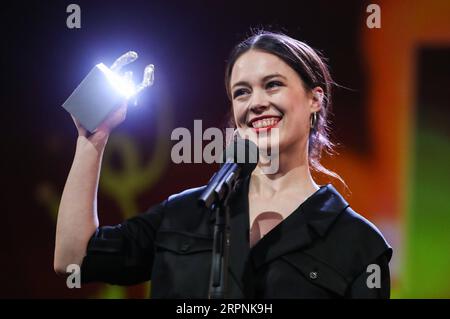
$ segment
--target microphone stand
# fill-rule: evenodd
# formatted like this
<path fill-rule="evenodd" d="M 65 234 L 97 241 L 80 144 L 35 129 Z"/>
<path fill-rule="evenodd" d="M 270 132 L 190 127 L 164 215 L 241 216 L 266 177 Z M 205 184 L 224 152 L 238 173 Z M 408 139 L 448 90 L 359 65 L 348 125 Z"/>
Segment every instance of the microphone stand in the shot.
<path fill-rule="evenodd" d="M 209 285 L 209 299 L 223 299 L 228 298 L 228 272 L 229 262 L 230 240 L 230 223 L 229 200 L 236 186 L 238 174 L 230 168 L 224 175 L 220 182 L 209 192 L 204 192 L 210 194 L 214 194 L 213 199 L 205 202 L 212 203 L 205 205 L 215 217 L 215 221 L 213 237 L 213 247 L 211 263 L 211 269 Z M 237 164 L 231 162 L 230 167 L 237 167 Z"/>
<path fill-rule="evenodd" d="M 214 234 L 213 247 L 209 288 L 209 299 L 224 299 L 228 297 L 228 276 L 229 256 L 230 244 L 229 207 L 226 203 L 214 205 L 213 209 L 215 216 Z"/>
<path fill-rule="evenodd" d="M 221 299 L 228 298 L 228 276 L 230 241 L 230 222 L 229 201 L 235 190 L 240 175 L 249 175 L 256 166 L 258 159 L 258 150 L 256 145 L 250 141 L 239 138 L 235 140 L 233 144 L 227 148 L 225 153 L 227 159 L 218 172 L 212 177 L 204 191 L 200 196 L 198 201 L 201 206 L 209 210 L 215 217 L 213 245 L 208 299 Z M 244 155 L 248 161 L 242 161 Z M 248 163 L 244 165 L 238 165 L 238 163 Z"/>

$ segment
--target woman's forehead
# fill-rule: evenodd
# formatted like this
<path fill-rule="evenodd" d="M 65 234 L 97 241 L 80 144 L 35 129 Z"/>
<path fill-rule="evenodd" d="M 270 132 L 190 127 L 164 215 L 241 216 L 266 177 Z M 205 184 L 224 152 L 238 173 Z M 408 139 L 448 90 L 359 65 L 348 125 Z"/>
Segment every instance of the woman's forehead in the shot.
<path fill-rule="evenodd" d="M 263 79 L 266 76 L 274 74 L 280 74 L 286 77 L 293 75 L 295 75 L 295 71 L 290 68 L 285 62 L 275 55 L 265 52 L 257 50 L 250 50 L 238 58 L 233 67 L 231 75 L 231 85 L 240 81 L 246 82 Z"/>

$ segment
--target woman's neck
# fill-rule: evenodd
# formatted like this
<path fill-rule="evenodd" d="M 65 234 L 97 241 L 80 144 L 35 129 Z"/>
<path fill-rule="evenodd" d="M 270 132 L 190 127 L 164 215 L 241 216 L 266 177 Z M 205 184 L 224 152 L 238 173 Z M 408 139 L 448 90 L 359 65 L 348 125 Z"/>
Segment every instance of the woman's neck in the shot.
<path fill-rule="evenodd" d="M 314 181 L 310 173 L 307 154 L 303 157 L 290 155 L 280 153 L 278 170 L 272 174 L 268 174 L 264 173 L 264 167 L 258 164 L 251 176 L 250 185 L 250 191 L 253 195 L 265 197 L 271 197 L 281 192 L 288 192 L 292 191 L 297 193 L 301 196 L 307 197 L 314 193 L 319 187 Z"/>

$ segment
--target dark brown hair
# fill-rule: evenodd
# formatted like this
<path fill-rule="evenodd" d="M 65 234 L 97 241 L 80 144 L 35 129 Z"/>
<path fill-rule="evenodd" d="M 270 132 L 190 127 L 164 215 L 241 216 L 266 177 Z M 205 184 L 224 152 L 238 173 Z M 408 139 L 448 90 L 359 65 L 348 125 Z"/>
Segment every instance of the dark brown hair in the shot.
<path fill-rule="evenodd" d="M 322 88 L 324 92 L 324 96 L 321 109 L 317 112 L 315 124 L 310 130 L 309 137 L 308 157 L 310 166 L 314 170 L 335 178 L 342 182 L 346 186 L 342 178 L 337 174 L 321 165 L 320 160 L 323 151 L 332 154 L 334 145 L 329 138 L 329 122 L 327 119 L 331 109 L 331 89 L 334 84 L 324 58 L 321 54 L 305 43 L 290 37 L 282 33 L 278 33 L 259 30 L 249 37 L 234 47 L 227 62 L 225 74 L 225 85 L 228 97 L 232 102 L 232 96 L 230 90 L 230 85 L 231 73 L 234 65 L 238 58 L 246 52 L 252 49 L 259 50 L 272 54 L 278 57 L 291 67 L 299 76 L 304 86 L 305 90 L 309 91 L 318 86 Z M 235 127 L 233 109 L 231 113 L 230 123 Z"/>

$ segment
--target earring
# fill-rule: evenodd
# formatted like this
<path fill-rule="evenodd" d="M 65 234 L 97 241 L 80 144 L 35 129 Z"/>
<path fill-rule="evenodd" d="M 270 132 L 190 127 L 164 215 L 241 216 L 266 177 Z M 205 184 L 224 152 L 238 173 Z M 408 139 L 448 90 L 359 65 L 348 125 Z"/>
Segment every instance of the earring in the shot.
<path fill-rule="evenodd" d="M 317 121 L 317 112 L 315 112 L 311 114 L 310 121 L 310 127 L 312 130 L 315 126 Z"/>

